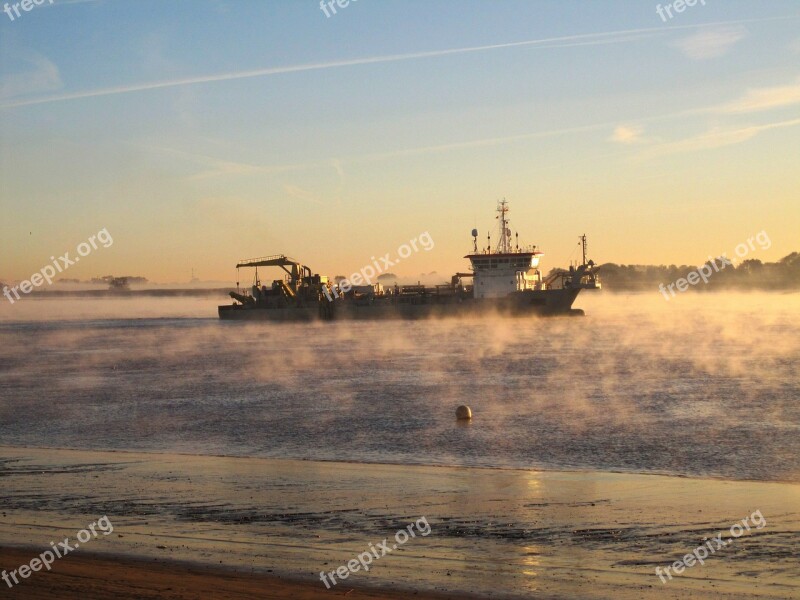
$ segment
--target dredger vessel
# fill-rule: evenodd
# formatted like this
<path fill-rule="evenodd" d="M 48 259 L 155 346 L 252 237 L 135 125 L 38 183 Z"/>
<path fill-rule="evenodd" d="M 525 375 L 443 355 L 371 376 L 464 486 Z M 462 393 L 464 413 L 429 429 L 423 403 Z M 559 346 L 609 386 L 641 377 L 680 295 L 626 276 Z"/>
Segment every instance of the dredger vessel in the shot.
<path fill-rule="evenodd" d="M 514 244 L 508 220 L 508 203 L 504 200 L 498 203 L 499 243 L 492 249 L 491 234 L 487 235 L 487 247 L 478 248 L 478 230 L 472 229 L 473 252 L 464 257 L 471 262 L 470 272 L 459 272 L 452 276 L 450 283 L 428 287 L 421 284 L 385 287 L 379 283 L 353 286 L 347 280 L 334 282 L 325 276 L 313 273 L 309 267 L 285 255 L 276 255 L 240 261 L 235 268 L 255 268 L 254 282 L 249 292 L 241 289 L 230 293 L 233 304 L 219 306 L 218 311 L 220 319 L 289 321 L 438 317 L 483 314 L 536 315 L 584 315 L 583 311 L 571 306 L 582 289 L 601 289 L 595 262 L 586 259 L 587 244 L 585 235 L 580 237 L 583 257 L 581 264 L 555 270 L 545 277 L 538 266 L 543 253 L 535 246 L 519 247 L 518 233 Z M 258 273 L 258 267 L 278 267 L 284 270 L 285 276 L 272 282 L 271 286 L 262 285 Z"/>

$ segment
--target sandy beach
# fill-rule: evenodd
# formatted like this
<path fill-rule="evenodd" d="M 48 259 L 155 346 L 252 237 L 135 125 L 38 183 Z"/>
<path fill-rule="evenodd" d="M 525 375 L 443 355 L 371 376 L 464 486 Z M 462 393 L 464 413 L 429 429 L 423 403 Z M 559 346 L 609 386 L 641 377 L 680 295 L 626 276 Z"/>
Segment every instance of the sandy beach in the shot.
<path fill-rule="evenodd" d="M 788 598 L 800 596 L 800 571 L 797 567 L 800 485 L 785 483 L 744 482 L 596 472 L 542 472 L 518 470 L 405 466 L 134 453 L 33 449 L 2 447 L 2 513 L 0 520 L 1 567 L 9 571 L 29 562 L 56 541 L 69 537 L 105 515 L 114 529 L 57 561 L 50 573 L 37 572 L 9 592 L 20 598 L 44 598 L 57 589 L 59 597 L 91 598 L 162 597 L 186 598 L 315 597 L 342 595 L 367 598 L 422 597 L 539 598 Z M 430 524 L 430 535 L 415 537 L 328 590 L 320 581 L 320 571 L 333 571 L 422 517 Z M 662 583 L 654 568 L 668 566 L 718 534 L 731 539 L 729 528 L 759 510 L 765 524 L 746 532 L 705 561 Z"/>
<path fill-rule="evenodd" d="M 387 600 L 406 597 L 405 593 L 354 588 L 350 586 L 331 592 L 309 583 L 285 580 L 260 574 L 244 575 L 202 565 L 189 565 L 177 562 L 158 563 L 134 560 L 123 557 L 105 558 L 90 556 L 76 558 L 55 566 L 51 572 L 22 582 L 14 595 L 30 599 L 46 599 L 55 597 L 78 598 L 90 598 L 143 599 L 168 597 L 177 600 L 222 597 L 240 600 L 263 598 L 295 598 L 309 600 L 339 596 L 369 600 Z M 9 569 L 28 560 L 30 553 L 23 550 L 4 548 L 0 550 L 0 567 Z M 422 600 L 455 597 L 437 594 L 414 594 Z"/>
<path fill-rule="evenodd" d="M 33 600 L 46 600 L 54 597 L 129 600 L 141 600 L 165 598 L 176 600 L 189 600 L 203 598 L 226 598 L 242 600 L 295 598 L 299 600 L 313 600 L 336 597 L 369 600 L 393 600 L 409 597 L 401 591 L 377 590 L 347 586 L 337 590 L 330 591 L 310 583 L 286 580 L 261 574 L 242 574 L 203 565 L 193 565 L 177 562 L 151 562 L 120 557 L 107 558 L 94 556 L 79 556 L 54 566 L 52 571 L 24 581 L 12 594 L 17 597 Z M 30 560 L 30 553 L 20 549 L 0 548 L 0 568 L 10 568 Z M 421 600 L 441 600 L 463 596 L 412 592 L 413 598 Z"/>

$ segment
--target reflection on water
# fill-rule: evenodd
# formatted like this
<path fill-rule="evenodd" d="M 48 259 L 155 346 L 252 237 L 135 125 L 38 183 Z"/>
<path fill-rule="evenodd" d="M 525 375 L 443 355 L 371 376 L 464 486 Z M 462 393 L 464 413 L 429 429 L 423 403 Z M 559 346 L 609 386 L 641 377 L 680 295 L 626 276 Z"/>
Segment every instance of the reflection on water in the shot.
<path fill-rule="evenodd" d="M 160 301 L 90 300 L 83 301 L 31 300 L 21 311 L 5 306 L 0 315 L 0 440 L 1 444 L 386 462 L 562 469 L 584 468 L 800 481 L 800 376 L 800 294 L 686 294 L 667 303 L 660 295 L 583 294 L 576 305 L 587 310 L 587 318 L 461 320 L 293 325 L 221 323 L 214 319 L 214 299 L 166 303 L 158 319 Z M 471 405 L 474 417 L 470 427 L 458 427 L 454 412 L 459 403 Z"/>

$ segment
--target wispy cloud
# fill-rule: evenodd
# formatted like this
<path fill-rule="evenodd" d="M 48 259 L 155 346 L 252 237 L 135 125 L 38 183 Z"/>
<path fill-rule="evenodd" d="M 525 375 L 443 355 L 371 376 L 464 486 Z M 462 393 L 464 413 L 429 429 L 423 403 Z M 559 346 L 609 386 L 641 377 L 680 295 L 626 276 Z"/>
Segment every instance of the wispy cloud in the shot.
<path fill-rule="evenodd" d="M 741 26 L 734 27 L 716 28 L 698 32 L 688 37 L 676 41 L 671 44 L 680 50 L 684 55 L 693 60 L 704 60 L 724 56 L 738 42 L 747 37 L 747 30 Z"/>
<path fill-rule="evenodd" d="M 165 154 L 201 168 L 197 172 L 187 178 L 187 181 L 196 181 L 215 177 L 260 174 L 272 174 L 307 169 L 312 165 L 297 164 L 291 165 L 258 165 L 218 158 L 184 151 L 171 148 L 147 146 L 143 149 L 160 154 Z"/>
<path fill-rule="evenodd" d="M 339 177 L 339 181 L 340 187 L 344 185 L 345 181 L 345 174 L 340 160 L 333 158 L 330 163 L 337 173 Z"/>
<path fill-rule="evenodd" d="M 56 90 L 63 86 L 58 67 L 43 56 L 34 54 L 26 56 L 20 59 L 34 67 L 27 71 L 7 75 L 0 83 L 0 99 L 12 98 Z"/>
<path fill-rule="evenodd" d="M 275 165 L 259 165 L 227 160 L 166 148 L 149 149 L 179 157 L 201 167 L 200 171 L 189 177 L 189 181 L 225 176 L 248 175 L 269 175 L 293 171 L 333 167 L 340 178 L 340 190 L 344 183 L 344 165 L 447 152 L 473 148 L 488 147 L 545 138 L 613 130 L 607 141 L 622 145 L 635 146 L 643 150 L 638 158 L 655 156 L 677 152 L 685 152 L 716 148 L 746 141 L 762 131 L 779 127 L 795 126 L 796 120 L 764 125 L 733 128 L 716 127 L 703 134 L 673 142 L 663 142 L 660 136 L 644 135 L 645 123 L 733 113 L 747 113 L 797 102 L 798 85 L 780 86 L 750 90 L 739 99 L 724 105 L 714 105 L 637 118 L 636 123 L 602 122 L 563 128 L 421 146 L 353 156 L 344 156 L 306 163 Z"/>
<path fill-rule="evenodd" d="M 798 82 L 790 85 L 750 89 L 742 98 L 720 107 L 720 113 L 747 113 L 778 108 L 800 103 L 800 79 Z"/>
<path fill-rule="evenodd" d="M 639 126 L 620 125 L 615 128 L 609 140 L 617 143 L 626 144 L 631 144 L 640 143 L 642 140 L 643 129 Z"/>
<path fill-rule="evenodd" d="M 714 119 L 716 123 L 704 132 L 687 138 L 671 141 L 665 141 L 660 137 L 644 136 L 642 125 L 618 124 L 608 141 L 620 144 L 638 146 L 638 152 L 635 158 L 645 160 L 666 155 L 716 149 L 745 142 L 765 131 L 778 128 L 793 127 L 800 124 L 800 119 L 788 120 L 756 125 L 719 125 L 722 116 L 728 116 L 733 119 L 737 115 L 750 114 L 793 105 L 800 104 L 800 78 L 795 82 L 785 85 L 749 89 L 738 98 L 725 104 L 712 105 L 665 115 L 636 120 L 641 122 L 706 116 Z"/>
<path fill-rule="evenodd" d="M 561 129 L 533 132 L 499 137 L 475 139 L 442 144 L 392 150 L 383 152 L 320 160 L 315 162 L 292 164 L 260 165 L 227 160 L 165 147 L 144 147 L 149 151 L 179 158 L 199 167 L 198 172 L 188 177 L 186 181 L 196 181 L 216 177 L 250 175 L 270 175 L 288 172 L 322 168 L 329 169 L 333 167 L 340 178 L 340 189 L 344 184 L 344 165 L 378 161 L 389 159 L 445 152 L 462 149 L 492 146 L 539 138 L 544 138 L 596 130 L 608 129 L 613 123 L 607 122 Z"/>
<path fill-rule="evenodd" d="M 667 155 L 688 153 L 706 150 L 710 150 L 742 143 L 751 139 L 765 131 L 781 128 L 800 126 L 800 118 L 773 123 L 736 128 L 724 128 L 716 127 L 702 134 L 676 141 L 658 144 L 649 147 L 638 157 L 642 159 L 650 159 Z"/>
<path fill-rule="evenodd" d="M 162 148 L 157 150 L 186 158 L 204 167 L 202 171 L 190 177 L 189 181 L 231 175 L 270 175 L 285 172 L 334 167 L 340 173 L 344 164 L 353 164 L 440 153 L 473 148 L 488 147 L 524 141 L 606 130 L 616 127 L 609 141 L 633 145 L 634 140 L 646 149 L 638 158 L 649 158 L 665 154 L 715 148 L 746 141 L 762 131 L 779 127 L 786 127 L 800 124 L 799 120 L 735 129 L 725 129 L 717 128 L 707 133 L 681 141 L 662 143 L 659 138 L 641 136 L 644 130 L 611 122 L 602 122 L 565 128 L 494 137 L 460 141 L 435 145 L 421 146 L 299 164 L 267 165 L 256 165 L 231 161 Z M 656 122 L 712 112 L 713 107 L 695 110 L 663 114 L 637 119 L 641 122 Z M 631 128 L 623 133 L 620 129 Z M 623 138 L 631 141 L 623 143 Z"/>

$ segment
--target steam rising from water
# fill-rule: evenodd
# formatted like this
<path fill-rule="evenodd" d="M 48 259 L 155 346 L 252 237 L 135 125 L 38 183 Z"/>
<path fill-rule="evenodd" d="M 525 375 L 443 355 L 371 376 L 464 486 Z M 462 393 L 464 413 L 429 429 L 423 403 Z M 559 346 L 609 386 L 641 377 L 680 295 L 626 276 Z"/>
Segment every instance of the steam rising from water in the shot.
<path fill-rule="evenodd" d="M 612 295 L 583 293 L 577 304 L 587 310 L 587 318 L 399 321 L 313 324 L 232 323 L 216 321 L 214 299 L 122 300 L 36 300 L 0 310 L 0 443 L 10 445 L 61 446 L 366 461 L 538 468 L 589 468 L 800 481 L 800 376 L 800 294 L 686 294 L 667 303 L 659 294 Z M 470 426 L 458 426 L 453 415 L 458 404 L 471 405 L 475 418 Z"/>

